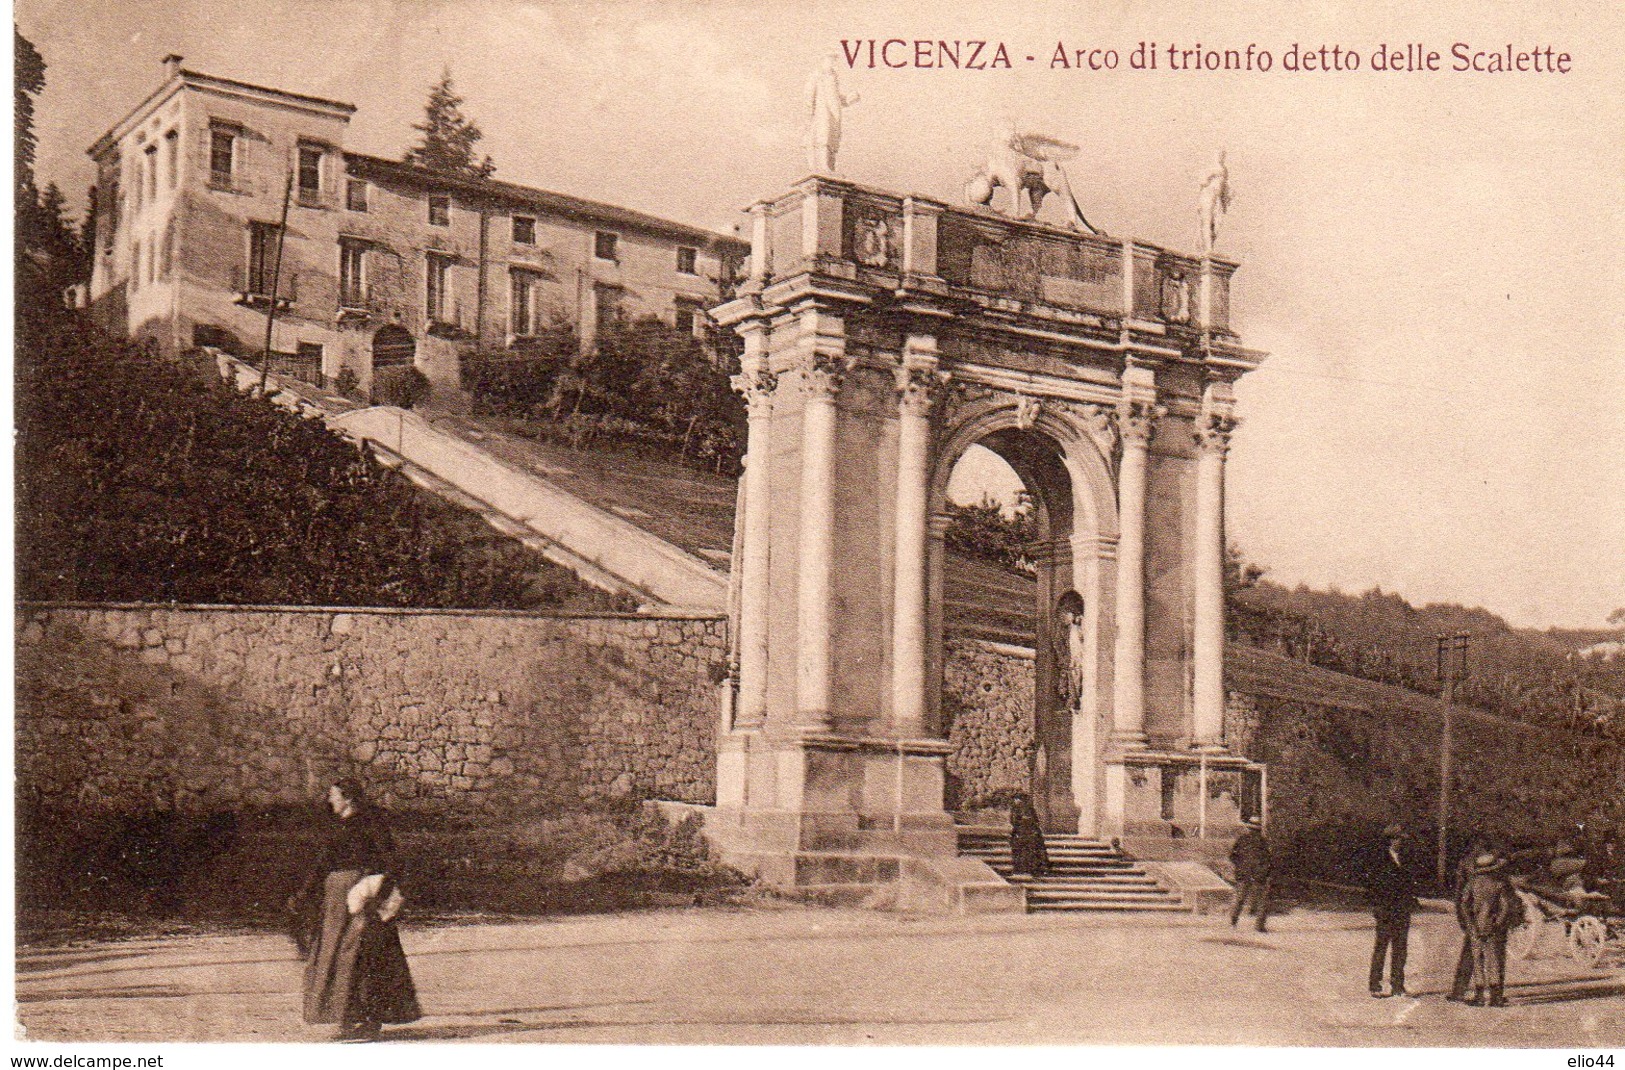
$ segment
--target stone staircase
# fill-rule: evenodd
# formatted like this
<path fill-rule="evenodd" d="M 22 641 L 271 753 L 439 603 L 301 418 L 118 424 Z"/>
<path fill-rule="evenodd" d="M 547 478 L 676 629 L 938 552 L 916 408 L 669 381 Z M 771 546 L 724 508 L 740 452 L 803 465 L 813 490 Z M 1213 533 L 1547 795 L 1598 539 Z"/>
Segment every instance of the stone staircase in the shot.
<path fill-rule="evenodd" d="M 1008 830 L 986 827 L 962 827 L 959 833 L 959 853 L 985 862 L 1001 876 L 1025 890 L 1028 911 L 1190 911 L 1190 905 L 1110 844 L 1074 835 L 1048 835 L 1045 840 L 1051 869 L 1043 878 L 1012 877 Z"/>

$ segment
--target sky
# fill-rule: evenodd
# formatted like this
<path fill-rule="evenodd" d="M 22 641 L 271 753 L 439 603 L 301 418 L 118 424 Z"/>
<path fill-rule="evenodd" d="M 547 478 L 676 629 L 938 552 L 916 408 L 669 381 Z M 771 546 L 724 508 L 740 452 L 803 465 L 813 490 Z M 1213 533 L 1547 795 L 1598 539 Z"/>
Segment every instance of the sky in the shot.
<path fill-rule="evenodd" d="M 551 3 L 514 0 L 22 0 L 15 18 L 49 63 L 37 121 L 40 181 L 57 181 L 78 205 L 92 176 L 84 148 L 161 82 L 161 57 L 178 51 L 191 69 L 356 103 L 347 148 L 394 157 L 409 144 L 429 86 L 448 68 L 504 178 L 723 229 L 806 173 L 801 114 L 804 81 L 825 53 L 868 38 L 1004 42 L 1014 70 L 842 68 L 843 88 L 862 97 L 848 112 L 839 169 L 860 183 L 953 200 L 1001 118 L 1083 146 L 1069 173 L 1086 215 L 1106 232 L 1195 251 L 1196 185 L 1222 147 L 1235 196 L 1217 250 L 1237 262 L 1232 321 L 1244 343 L 1271 356 L 1237 386 L 1242 422 L 1229 457 L 1229 537 L 1277 583 L 1397 592 L 1412 601 L 1481 605 L 1522 626 L 1599 627 L 1625 600 L 1625 108 L 1625 6 L 1603 0 L 1534 5 L 1436 3 L 1421 11 L 1383 0 L 1302 5 L 1236 0 L 1039 3 Z M 1454 71 L 1453 45 L 1467 54 L 1546 49 L 1569 54 L 1568 73 Z M 1170 71 L 1169 47 L 1270 51 L 1270 71 Z M 1291 46 L 1353 50 L 1360 70 L 1286 71 Z M 1373 51 L 1437 51 L 1436 71 L 1372 71 Z M 1051 65 L 1056 48 L 1116 50 L 1118 69 L 1095 71 Z M 1157 43 L 1158 70 L 1129 69 L 1139 42 Z"/>

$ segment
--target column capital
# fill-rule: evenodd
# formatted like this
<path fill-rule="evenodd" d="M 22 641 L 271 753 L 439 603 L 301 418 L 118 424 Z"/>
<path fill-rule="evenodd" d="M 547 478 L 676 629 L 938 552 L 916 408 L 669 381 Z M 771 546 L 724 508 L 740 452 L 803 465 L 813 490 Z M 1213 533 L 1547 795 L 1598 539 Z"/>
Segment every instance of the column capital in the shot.
<path fill-rule="evenodd" d="M 894 369 L 894 378 L 900 404 L 900 412 L 904 415 L 918 417 L 927 416 L 933 406 L 945 393 L 950 377 L 948 373 L 936 371 L 934 367 L 914 367 L 902 366 Z"/>
<path fill-rule="evenodd" d="M 730 383 L 733 389 L 744 397 L 751 416 L 762 414 L 770 410 L 774 393 L 777 385 L 778 374 L 761 369 L 753 369 L 731 376 Z"/>
<path fill-rule="evenodd" d="M 843 359 L 815 354 L 800 366 L 799 373 L 803 389 L 809 399 L 824 400 L 833 400 L 839 392 L 848 370 L 848 363 Z"/>
<path fill-rule="evenodd" d="M 1193 437 L 1202 452 L 1215 452 L 1222 456 L 1228 452 L 1232 433 L 1239 422 L 1233 415 L 1226 413 L 1203 412 L 1194 420 Z"/>
<path fill-rule="evenodd" d="M 798 370 L 805 390 L 810 398 L 833 400 L 852 364 L 846 352 L 845 322 L 841 317 L 815 307 L 808 307 L 801 311 L 799 317 L 802 334 L 798 344 L 801 351 Z"/>
<path fill-rule="evenodd" d="M 1119 403 L 1113 415 L 1117 431 L 1125 448 L 1131 445 L 1146 446 L 1153 436 L 1156 423 L 1168 412 L 1165 407 L 1148 398 L 1125 397 Z"/>

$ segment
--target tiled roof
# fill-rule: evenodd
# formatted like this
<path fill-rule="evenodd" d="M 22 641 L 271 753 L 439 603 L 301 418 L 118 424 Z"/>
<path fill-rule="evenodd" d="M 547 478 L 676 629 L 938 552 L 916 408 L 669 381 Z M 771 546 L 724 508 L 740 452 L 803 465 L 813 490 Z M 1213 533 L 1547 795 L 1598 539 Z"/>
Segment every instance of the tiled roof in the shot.
<path fill-rule="evenodd" d="M 748 244 L 741 239 L 618 206 L 498 180 L 456 175 L 430 170 L 417 165 L 358 153 L 345 152 L 346 161 L 355 173 L 384 177 L 404 184 L 460 192 L 473 196 L 520 204 L 538 211 L 595 224 L 606 224 L 664 234 L 714 248 L 730 248 L 741 255 L 748 251 Z"/>

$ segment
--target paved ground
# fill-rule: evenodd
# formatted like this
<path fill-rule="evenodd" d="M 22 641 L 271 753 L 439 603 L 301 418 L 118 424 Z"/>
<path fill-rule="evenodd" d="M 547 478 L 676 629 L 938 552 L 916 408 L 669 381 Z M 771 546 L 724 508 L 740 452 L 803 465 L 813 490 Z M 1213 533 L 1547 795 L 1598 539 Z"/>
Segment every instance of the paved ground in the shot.
<path fill-rule="evenodd" d="M 1413 928 L 1411 986 L 1422 998 L 1371 1000 L 1363 984 L 1372 923 L 1360 915 L 1301 912 L 1278 920 L 1269 934 L 1232 930 L 1220 919 L 1175 915 L 940 918 L 787 907 L 781 910 L 686 910 L 407 930 L 406 947 L 429 1017 L 385 1032 L 386 1039 L 421 1041 L 790 1044 L 992 1044 L 1045 1043 L 1456 1046 L 1615 1048 L 1625 1045 L 1625 971 L 1588 971 L 1564 956 L 1515 965 L 1507 1010 L 1471 1009 L 1441 999 L 1459 940 L 1451 918 L 1422 914 Z M 52 1040 L 199 1041 L 313 1041 L 327 1034 L 299 1024 L 299 968 L 285 939 L 257 935 L 189 937 L 17 953 L 18 1012 L 27 1037 Z"/>

